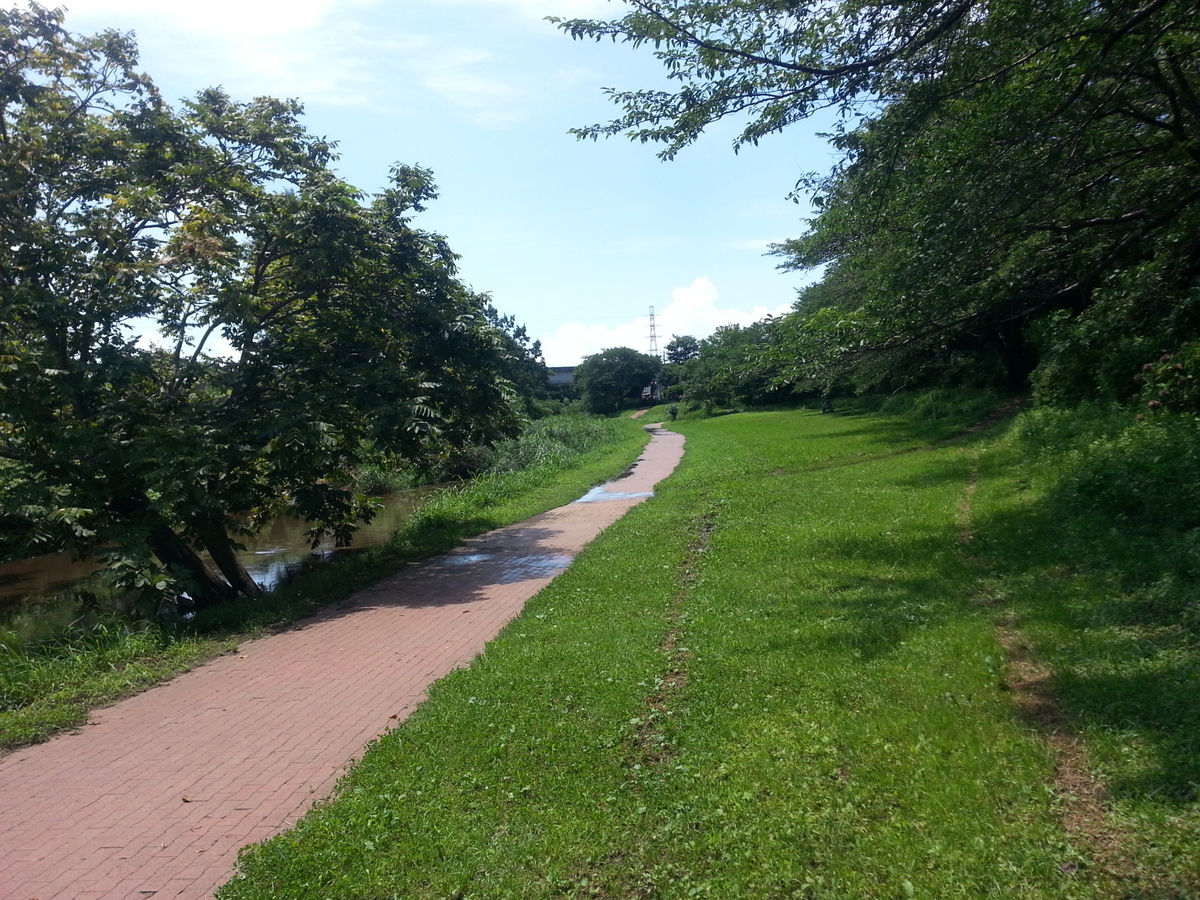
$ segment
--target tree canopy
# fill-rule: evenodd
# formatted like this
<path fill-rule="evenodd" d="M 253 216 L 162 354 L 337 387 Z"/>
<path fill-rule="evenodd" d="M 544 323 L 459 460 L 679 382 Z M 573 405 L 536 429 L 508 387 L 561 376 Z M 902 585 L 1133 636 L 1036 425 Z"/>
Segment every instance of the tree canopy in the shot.
<path fill-rule="evenodd" d="M 586 357 L 574 370 L 573 379 L 580 393 L 581 403 L 584 409 L 589 412 L 607 414 L 614 412 L 630 401 L 640 400 L 643 391 L 655 378 L 662 364 L 657 358 L 626 347 L 610 348 Z"/>
<path fill-rule="evenodd" d="M 489 312 L 489 302 L 456 280 L 454 256 L 442 236 L 412 227 L 412 216 L 438 195 L 428 169 L 397 165 L 384 191 L 368 198 L 333 174 L 334 145 L 304 130 L 298 103 L 264 98 L 240 103 L 214 88 L 172 110 L 137 67 L 136 46 L 128 35 L 73 36 L 63 29 L 61 12 L 35 7 L 0 12 L 0 452 L 7 461 L 5 528 L 21 531 L 29 549 L 92 549 L 108 558 L 134 584 L 159 597 L 186 593 L 202 604 L 258 591 L 234 556 L 236 536 L 263 518 L 287 511 L 311 521 L 314 541 L 328 534 L 345 543 L 372 506 L 346 486 L 364 447 L 415 459 L 514 434 L 521 412 L 511 376 L 522 347 Z M 199 559 L 207 550 L 217 571 Z"/>

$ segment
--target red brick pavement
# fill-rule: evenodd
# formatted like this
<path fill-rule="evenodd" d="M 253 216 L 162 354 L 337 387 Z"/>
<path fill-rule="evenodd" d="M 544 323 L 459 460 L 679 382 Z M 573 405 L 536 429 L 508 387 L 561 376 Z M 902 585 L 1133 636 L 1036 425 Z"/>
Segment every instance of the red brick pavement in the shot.
<path fill-rule="evenodd" d="M 673 470 L 683 453 L 683 437 L 648 425 L 653 437 L 633 474 L 578 502 L 470 540 L 452 553 L 408 567 L 284 633 L 244 644 L 235 655 L 227 655 L 96 714 L 84 729 L 0 758 L 0 896 L 6 900 L 82 900 L 86 898 L 207 898 L 230 876 L 238 849 L 290 826 L 317 799 L 328 795 L 349 760 L 414 709 L 432 682 L 472 660 L 529 599 L 567 566 L 575 554 Z"/>

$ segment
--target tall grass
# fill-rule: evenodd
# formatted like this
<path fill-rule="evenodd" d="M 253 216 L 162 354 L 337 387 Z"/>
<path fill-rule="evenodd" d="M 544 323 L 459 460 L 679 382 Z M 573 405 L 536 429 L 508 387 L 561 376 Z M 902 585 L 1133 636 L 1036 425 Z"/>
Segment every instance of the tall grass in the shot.
<path fill-rule="evenodd" d="M 558 466 L 568 465 L 570 460 L 614 443 L 627 429 L 627 424 L 615 419 L 576 414 L 549 417 L 533 421 L 517 438 L 500 443 L 495 448 L 487 471 L 492 474 L 504 474 L 526 470 L 545 465 Z"/>

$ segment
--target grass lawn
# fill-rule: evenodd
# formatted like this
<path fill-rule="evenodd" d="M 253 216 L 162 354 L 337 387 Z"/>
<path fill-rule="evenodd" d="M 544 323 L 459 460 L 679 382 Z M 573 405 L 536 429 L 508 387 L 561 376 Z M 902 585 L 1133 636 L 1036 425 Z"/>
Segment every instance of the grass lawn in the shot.
<path fill-rule="evenodd" d="M 1139 642 L 1138 635 L 1096 637 L 1046 600 L 1073 584 L 1077 593 L 1100 588 L 1059 559 L 1031 557 L 1054 544 L 1019 507 L 1039 494 L 1022 473 L 1022 458 L 997 431 L 940 444 L 955 422 L 915 427 L 901 420 L 795 411 L 740 414 L 677 424 L 689 438 L 684 463 L 656 494 L 603 534 L 468 667 L 443 680 L 407 722 L 375 743 L 331 799 L 289 831 L 244 853 L 241 876 L 222 888 L 221 898 L 621 898 L 1190 897 L 1200 884 L 1197 798 L 1183 786 L 1198 756 L 1180 727 L 1125 714 L 1118 735 L 1103 716 L 1093 723 L 1074 666 L 1103 640 Z M 1061 720 L 1080 733 L 1082 775 L 1115 792 L 1083 828 L 1061 783 L 1062 751 L 1018 711 L 1012 688 L 1012 662 L 1000 639 L 1026 638 L 1051 674 Z M 1171 681 L 1157 662 L 1158 707 L 1192 723 L 1199 702 L 1186 677 Z M 1176 670 L 1196 671 L 1196 644 L 1171 644 Z M 1164 752 L 1184 775 L 1163 776 Z"/>

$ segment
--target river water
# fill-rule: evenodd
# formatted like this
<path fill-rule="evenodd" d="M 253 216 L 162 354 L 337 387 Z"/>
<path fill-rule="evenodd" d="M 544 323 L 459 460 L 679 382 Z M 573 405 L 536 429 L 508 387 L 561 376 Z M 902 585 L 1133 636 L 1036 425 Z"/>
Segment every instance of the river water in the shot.
<path fill-rule="evenodd" d="M 312 551 L 304 537 L 309 526 L 301 519 L 282 518 L 272 521 L 253 537 L 238 539 L 247 549 L 237 554 L 250 574 L 262 587 L 270 588 L 297 571 L 342 555 L 386 543 L 437 486 L 431 486 L 395 493 L 379 498 L 383 505 L 371 523 L 358 527 L 352 547 L 336 549 L 327 543 Z M 0 565 L 0 629 L 14 631 L 25 640 L 46 636 L 66 625 L 75 616 L 77 601 L 68 594 L 101 567 L 95 561 L 74 559 L 68 552 L 34 557 Z"/>

